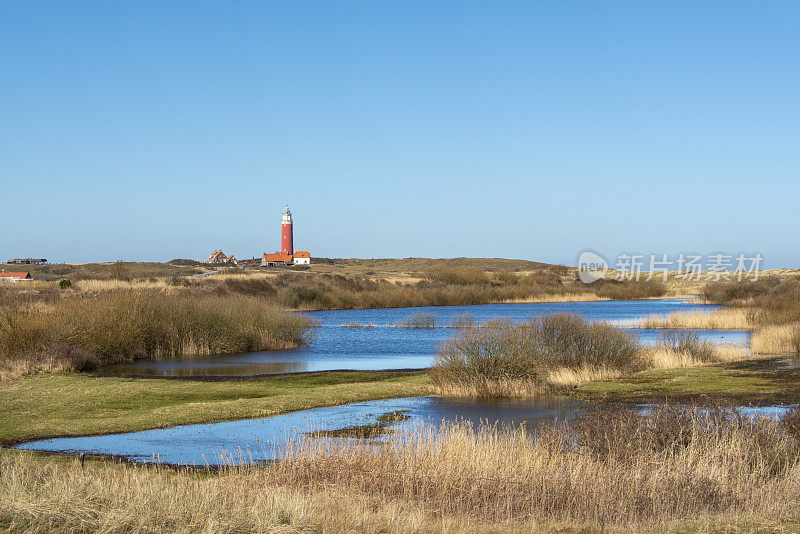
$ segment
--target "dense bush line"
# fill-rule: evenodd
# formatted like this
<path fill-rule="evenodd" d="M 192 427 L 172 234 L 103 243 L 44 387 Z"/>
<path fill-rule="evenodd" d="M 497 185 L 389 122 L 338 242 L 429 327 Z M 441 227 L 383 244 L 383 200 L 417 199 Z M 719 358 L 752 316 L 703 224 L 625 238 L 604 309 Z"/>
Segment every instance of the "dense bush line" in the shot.
<path fill-rule="evenodd" d="M 91 296 L 69 296 L 50 303 L 17 302 L 0 307 L 0 362 L 7 373 L 15 367 L 55 367 L 59 369 L 82 370 L 107 362 L 131 359 L 200 354 L 222 354 L 293 347 L 308 342 L 313 331 L 313 321 L 307 317 L 278 310 L 272 305 L 251 297 L 235 296 L 192 295 L 179 293 L 117 291 Z"/>

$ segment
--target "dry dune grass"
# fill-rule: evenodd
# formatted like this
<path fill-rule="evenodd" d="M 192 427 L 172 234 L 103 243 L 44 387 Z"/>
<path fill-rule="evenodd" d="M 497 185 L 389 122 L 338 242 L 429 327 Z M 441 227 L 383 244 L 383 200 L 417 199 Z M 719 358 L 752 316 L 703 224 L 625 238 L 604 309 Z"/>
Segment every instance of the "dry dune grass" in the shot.
<path fill-rule="evenodd" d="M 751 348 L 754 353 L 769 355 L 770 354 L 794 354 L 800 356 L 800 323 L 788 323 L 790 324 L 771 325 L 765 326 L 755 331 L 751 338 Z"/>
<path fill-rule="evenodd" d="M 751 352 L 756 355 L 795 354 L 800 355 L 800 322 L 776 323 L 769 322 L 769 314 L 754 307 L 735 307 L 715 310 L 711 312 L 672 312 L 665 317 L 655 315 L 632 322 L 629 326 L 659 329 L 701 329 L 724 330 L 753 330 L 750 342 Z M 722 361 L 741 358 L 735 354 L 730 354 L 728 359 L 723 354 Z"/>
<path fill-rule="evenodd" d="M 540 380 L 529 378 L 480 378 L 470 381 L 446 381 L 442 380 L 434 382 L 430 387 L 432 393 L 439 396 L 448 397 L 495 398 L 527 398 L 552 392 L 551 388 Z"/>
<path fill-rule="evenodd" d="M 165 291 L 176 289 L 176 286 L 170 286 L 167 281 L 162 279 L 156 280 L 110 280 L 88 279 L 86 280 L 78 280 L 73 285 L 76 290 L 84 292 L 130 291 L 155 290 Z"/>
<path fill-rule="evenodd" d="M 630 409 L 591 412 L 570 426 L 548 425 L 537 430 L 536 438 L 522 429 L 475 428 L 465 423 L 447 423 L 438 429 L 408 425 L 379 446 L 369 441 L 302 438 L 285 448 L 285 460 L 264 466 L 226 467 L 215 472 L 176 470 L 161 467 L 49 458 L 16 452 L 0 455 L 0 524 L 9 531 L 50 532 L 331 532 L 405 533 L 634 531 L 729 530 L 737 526 L 778 527 L 791 524 L 800 512 L 796 489 L 800 483 L 800 461 L 796 417 L 781 422 L 743 417 L 735 411 L 712 409 L 708 412 L 665 406 L 653 408 L 643 419 Z"/>
<path fill-rule="evenodd" d="M 653 315 L 634 321 L 631 326 L 642 328 L 660 329 L 664 328 L 683 329 L 735 330 L 749 330 L 753 328 L 749 316 L 749 310 L 744 308 L 722 308 L 708 312 L 704 311 L 672 312 L 665 316 Z"/>
<path fill-rule="evenodd" d="M 551 371 L 545 379 L 547 384 L 554 387 L 567 387 L 576 385 L 582 383 L 598 380 L 610 380 L 618 377 L 623 374 L 621 370 L 606 366 L 594 367 L 583 366 L 578 368 L 562 368 Z"/>
<path fill-rule="evenodd" d="M 567 302 L 585 302 L 611 300 L 607 297 L 600 297 L 595 293 L 587 292 L 585 293 L 572 293 L 550 294 L 534 295 L 503 300 L 502 303 L 508 304 L 519 303 L 544 303 Z"/>
<path fill-rule="evenodd" d="M 224 272 L 226 271 L 219 272 L 213 275 L 213 279 L 218 281 L 233 280 L 238 280 L 244 277 L 255 280 L 264 279 L 273 279 L 277 277 L 279 273 L 268 271 L 252 270 L 250 271 L 236 271 Z"/>
<path fill-rule="evenodd" d="M 714 347 L 714 359 L 710 361 L 699 358 L 690 351 L 671 350 L 663 348 L 657 347 L 652 348 L 646 351 L 644 357 L 648 362 L 650 367 L 657 369 L 684 368 L 705 365 L 712 363 L 741 361 L 751 358 L 752 356 L 745 346 L 731 344 L 716 344 Z"/>
<path fill-rule="evenodd" d="M 566 388 L 592 381 L 613 379 L 624 375 L 620 370 L 607 367 L 592 367 L 585 366 L 578 368 L 572 368 L 564 367 L 551 370 L 543 379 L 531 378 L 483 378 L 470 381 L 449 382 L 445 381 L 434 382 L 431 386 L 431 393 L 445 397 L 496 398 L 528 398 L 536 396 L 562 392 Z"/>
<path fill-rule="evenodd" d="M 593 414 L 568 427 L 551 425 L 537 430 L 535 439 L 523 430 L 476 429 L 465 423 L 446 423 L 438 429 L 413 427 L 389 436 L 387 444 L 379 447 L 364 441 L 301 440 L 287 448 L 286 459 L 266 471 L 266 480 L 308 489 L 340 488 L 356 496 L 364 495 L 412 504 L 436 514 L 454 515 L 510 525 L 531 521 L 595 529 L 632 527 L 649 529 L 675 521 L 713 516 L 731 519 L 751 517 L 781 521 L 796 517 L 799 507 L 795 492 L 800 480 L 800 461 L 796 436 L 775 421 L 751 420 L 733 411 L 713 410 L 707 412 L 666 407 L 655 409 L 641 422 L 632 409 Z"/>

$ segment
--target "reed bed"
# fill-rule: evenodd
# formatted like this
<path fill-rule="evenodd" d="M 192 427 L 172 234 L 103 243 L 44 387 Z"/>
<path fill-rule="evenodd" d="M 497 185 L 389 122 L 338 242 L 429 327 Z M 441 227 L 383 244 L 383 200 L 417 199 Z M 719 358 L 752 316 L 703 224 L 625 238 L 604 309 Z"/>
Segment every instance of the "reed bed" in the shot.
<path fill-rule="evenodd" d="M 400 322 L 394 325 L 401 328 L 426 329 L 435 328 L 437 325 L 437 320 L 434 314 L 423 312 L 418 312 L 405 318 Z"/>
<path fill-rule="evenodd" d="M 166 279 L 156 279 L 150 280 L 146 279 L 128 280 L 121 280 L 111 279 L 107 280 L 99 279 L 87 279 L 85 280 L 77 280 L 71 285 L 78 291 L 90 293 L 96 292 L 115 291 L 140 291 L 145 290 L 149 291 L 156 290 L 167 291 L 177 288 Z"/>
<path fill-rule="evenodd" d="M 652 315 L 635 321 L 630 325 L 638 328 L 659 329 L 696 329 L 719 330 L 750 330 L 754 328 L 750 318 L 752 314 L 745 308 L 723 308 L 709 312 L 703 311 L 671 312 L 665 316 L 659 315 Z"/>
<path fill-rule="evenodd" d="M 677 350 L 658 347 L 650 348 L 645 351 L 645 357 L 650 367 L 656 369 L 666 369 L 695 367 L 714 363 L 733 362 L 745 360 L 753 357 L 746 347 L 733 344 L 714 344 L 712 358 L 701 357 L 689 350 Z"/>
<path fill-rule="evenodd" d="M 776 355 L 774 354 L 786 355 L 790 354 L 800 356 L 800 323 L 791 323 L 787 324 L 781 324 L 764 326 L 755 331 L 751 337 L 751 349 L 753 352 L 767 355 Z"/>
<path fill-rule="evenodd" d="M 475 326 L 477 322 L 474 315 L 470 313 L 464 313 L 453 316 L 448 323 L 448 327 L 457 329 L 471 327 Z"/>
<path fill-rule="evenodd" d="M 656 343 L 656 349 L 665 352 L 670 352 L 680 354 L 689 354 L 696 360 L 700 362 L 707 363 L 718 361 L 714 343 L 700 339 L 699 335 L 696 332 L 687 330 L 666 330 L 659 333 Z"/>
<path fill-rule="evenodd" d="M 315 323 L 305 316 L 285 312 L 252 297 L 226 297 L 167 294 L 159 291 L 145 292 L 113 291 L 87 297 L 67 296 L 50 304 L 32 303 L 16 303 L 0 308 L 0 376 L 11 376 L 36 370 L 87 370 L 104 363 L 124 360 L 204 354 L 219 354 L 289 348 L 307 343 L 312 339 Z"/>
<path fill-rule="evenodd" d="M 549 424 L 535 430 L 474 427 L 466 423 L 446 423 L 437 428 L 406 425 L 379 444 L 358 440 L 302 437 L 284 449 L 285 460 L 262 466 L 227 466 L 216 471 L 172 469 L 158 466 L 73 461 L 18 452 L 0 454 L 0 524 L 9 531 L 48 532 L 361 532 L 420 533 L 570 531 L 650 532 L 744 530 L 791 528 L 800 510 L 796 493 L 800 480 L 799 417 L 796 410 L 779 420 L 749 417 L 732 409 L 655 406 L 642 415 L 629 408 L 608 408 L 588 413 L 567 425 Z"/>
<path fill-rule="evenodd" d="M 800 508 L 796 494 L 800 478 L 800 447 L 795 426 L 772 420 L 746 417 L 735 410 L 683 408 L 664 406 L 651 408 L 642 418 L 630 408 L 592 412 L 569 426 L 550 425 L 539 428 L 534 435 L 524 429 L 476 428 L 467 423 L 443 423 L 439 428 L 412 426 L 390 436 L 380 447 L 368 442 L 301 439 L 286 448 L 285 459 L 264 472 L 268 482 L 302 488 L 310 492 L 333 487 L 356 496 L 365 495 L 420 508 L 432 515 L 456 515 L 509 525 L 529 521 L 595 529 L 665 526 L 674 521 L 715 517 L 730 522 L 753 516 L 778 522 L 795 518 Z"/>
<path fill-rule="evenodd" d="M 608 297 L 600 297 L 597 293 L 591 292 L 584 292 L 582 293 L 570 293 L 548 294 L 541 294 L 505 299 L 502 303 L 510 304 L 521 303 L 544 303 L 567 302 L 584 302 L 603 301 L 612 300 Z"/>

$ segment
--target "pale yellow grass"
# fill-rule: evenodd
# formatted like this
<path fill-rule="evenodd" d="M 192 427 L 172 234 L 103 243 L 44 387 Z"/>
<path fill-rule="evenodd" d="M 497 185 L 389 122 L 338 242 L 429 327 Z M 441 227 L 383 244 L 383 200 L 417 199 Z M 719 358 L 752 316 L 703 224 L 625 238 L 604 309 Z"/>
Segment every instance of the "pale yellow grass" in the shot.
<path fill-rule="evenodd" d="M 603 301 L 611 300 L 606 297 L 601 297 L 594 293 L 565 293 L 563 294 L 558 294 L 535 296 L 524 297 L 508 299 L 503 300 L 502 303 L 546 303 L 569 302 L 580 302 Z"/>
<path fill-rule="evenodd" d="M 647 350 L 644 355 L 649 367 L 656 369 L 664 369 L 693 367 L 723 362 L 729 362 L 740 361 L 752 358 L 752 356 L 745 346 L 732 344 L 716 344 L 714 348 L 715 361 L 710 362 L 701 360 L 688 351 L 669 350 L 664 348 L 654 347 Z"/>
<path fill-rule="evenodd" d="M 626 374 L 621 370 L 605 367 L 596 367 L 584 366 L 579 368 L 562 368 L 551 370 L 543 380 L 528 378 L 504 379 L 483 379 L 467 383 L 449 382 L 431 385 L 431 392 L 439 396 L 454 397 L 524 398 L 557 392 L 566 388 L 589 382 L 603 380 L 612 380 Z M 753 357 L 745 345 L 719 343 L 714 345 L 714 361 L 704 361 L 687 352 L 653 347 L 643 350 L 641 356 L 643 368 L 661 369 L 694 367 L 724 362 L 742 361 Z"/>
<path fill-rule="evenodd" d="M 468 382 L 450 382 L 438 383 L 431 386 L 431 390 L 434 394 L 445 397 L 498 398 L 526 398 L 556 392 L 575 385 L 596 380 L 609 380 L 622 376 L 622 371 L 606 367 L 596 368 L 586 366 L 577 369 L 563 368 L 551 370 L 544 380 L 524 378 L 490 379 L 480 379 Z"/>
<path fill-rule="evenodd" d="M 538 380 L 518 378 L 520 379 L 478 379 L 468 382 L 444 382 L 431 385 L 431 392 L 436 395 L 444 397 L 491 398 L 528 398 L 551 392 L 547 385 Z"/>
<path fill-rule="evenodd" d="M 563 368 L 551 371 L 545 380 L 549 385 L 556 386 L 572 386 L 587 382 L 599 380 L 610 380 L 622 376 L 623 372 L 617 369 L 603 367 L 599 368 L 587 367 L 582 367 L 577 369 Z"/>
<path fill-rule="evenodd" d="M 535 520 L 545 524 L 559 523 L 599 530 L 609 527 L 653 529 L 675 520 L 701 520 L 714 513 L 733 522 L 744 517 L 777 520 L 795 518 L 798 511 L 796 488 L 800 481 L 800 457 L 796 455 L 796 442 L 774 422 L 764 421 L 754 428 L 743 421 L 706 426 L 697 416 L 688 420 L 672 419 L 668 411 L 658 418 L 663 426 L 650 433 L 628 427 L 634 414 L 623 414 L 611 422 L 598 421 L 584 445 L 569 430 L 555 426 L 539 428 L 535 437 L 520 429 L 504 432 L 492 427 L 477 429 L 466 423 L 447 423 L 438 428 L 413 426 L 389 435 L 387 443 L 379 447 L 364 441 L 299 440 L 285 451 L 287 460 L 265 471 L 266 479 L 310 489 L 338 488 L 351 493 L 355 502 L 363 495 L 422 506 L 437 514 L 451 514 L 513 525 Z"/>
<path fill-rule="evenodd" d="M 371 275 L 370 277 L 374 279 L 382 279 L 388 282 L 398 285 L 414 285 L 420 282 L 424 279 L 416 276 L 408 275 L 391 275 L 387 276 Z"/>
<path fill-rule="evenodd" d="M 753 334 L 750 342 L 751 348 L 754 353 L 765 354 L 795 354 L 800 355 L 800 323 L 789 323 L 791 324 L 766 326 L 756 330 Z"/>
<path fill-rule="evenodd" d="M 279 273 L 260 270 L 251 270 L 247 271 L 219 272 L 210 276 L 197 278 L 197 282 L 201 283 L 206 279 L 218 281 L 222 281 L 231 279 L 236 280 L 240 280 L 244 278 L 251 279 L 271 279 L 277 277 Z"/>
<path fill-rule="evenodd" d="M 7 453 L 0 461 L 0 524 L 5 532 L 71 533 L 75 532 L 278 533 L 312 533 L 456 534 L 477 531 L 491 533 L 527 533 L 537 530 L 564 532 L 563 525 L 540 525 L 529 519 L 513 523 L 497 522 L 460 515 L 434 512 L 428 506 L 354 492 L 350 488 L 333 486 L 303 490 L 279 481 L 272 483 L 260 467 L 227 468 L 218 473 L 176 471 L 169 468 L 87 461 L 83 467 L 77 460 L 67 461 L 21 453 Z"/>
<path fill-rule="evenodd" d="M 167 280 L 160 279 L 156 280 L 133 280 L 129 281 L 123 280 L 78 280 L 71 285 L 77 290 L 84 292 L 102 292 L 122 290 L 157 290 L 164 291 L 180 289 L 179 287 L 169 285 Z"/>
<path fill-rule="evenodd" d="M 50 358 L 44 356 L 39 358 L 28 358 L 17 360 L 3 359 L 0 363 L 0 380 L 11 380 L 20 378 L 20 377 L 41 372 L 46 372 L 61 373 L 74 371 L 74 367 L 71 363 L 60 358 Z"/>
<path fill-rule="evenodd" d="M 653 315 L 632 321 L 625 325 L 641 328 L 661 329 L 665 328 L 688 329 L 731 330 L 749 330 L 753 327 L 748 317 L 750 312 L 744 308 L 721 308 L 713 311 L 695 311 L 673 312 L 665 316 Z"/>
<path fill-rule="evenodd" d="M 52 286 L 54 283 L 57 284 L 57 282 L 51 281 L 27 279 L 25 280 L 15 280 L 4 278 L 0 279 L 0 287 L 8 288 L 12 288 L 17 291 L 23 291 L 27 289 L 31 290 L 36 289 L 44 289 Z M 11 273 L 11 270 L 7 271 Z"/>

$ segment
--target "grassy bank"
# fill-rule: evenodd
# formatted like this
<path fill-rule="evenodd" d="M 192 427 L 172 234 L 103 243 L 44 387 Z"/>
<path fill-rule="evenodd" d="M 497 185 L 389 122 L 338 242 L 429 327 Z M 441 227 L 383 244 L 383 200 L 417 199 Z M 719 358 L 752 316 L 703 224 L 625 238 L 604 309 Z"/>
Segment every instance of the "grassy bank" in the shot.
<path fill-rule="evenodd" d="M 20 300 L 0 304 L 0 376 L 15 376 L 41 370 L 87 370 L 102 364 L 123 360 L 203 354 L 222 354 L 296 347 L 306 343 L 312 338 L 314 322 L 307 317 L 282 311 L 253 297 L 236 296 L 222 297 L 210 295 L 167 294 L 155 291 L 117 291 L 82 297 L 69 295 L 49 303 Z"/>
<path fill-rule="evenodd" d="M 771 405 L 800 403 L 800 371 L 791 360 L 784 358 L 760 358 L 695 367 L 659 369 L 652 369 L 610 380 L 591 381 L 579 384 L 571 393 L 576 398 L 594 403 L 646 403 L 661 402 L 667 399 L 676 402 L 694 403 L 705 402 L 710 399 L 723 404 L 746 405 Z"/>
<path fill-rule="evenodd" d="M 30 376 L 0 382 L 0 445 L 46 437 L 121 432 L 188 424 L 268 416 L 296 410 L 383 398 L 419 395 L 427 393 L 428 379 L 423 372 L 329 372 L 268 377 L 244 381 L 208 382 L 201 381 L 94 377 L 77 374 L 49 374 Z"/>
<path fill-rule="evenodd" d="M 731 411 L 714 409 L 710 413 L 660 406 L 641 418 L 630 410 L 592 413 L 569 426 L 544 426 L 535 439 L 521 430 L 476 429 L 464 424 L 449 424 L 438 430 L 418 428 L 390 436 L 387 446 L 378 448 L 360 441 L 303 440 L 288 448 L 288 460 L 267 466 L 226 468 L 214 473 L 89 461 L 84 465 L 73 459 L 35 457 L 27 453 L 5 452 L 0 457 L 0 523 L 10 530 L 70 532 L 83 531 L 343 532 L 604 532 L 745 531 L 793 527 L 799 515 L 795 489 L 800 480 L 800 448 L 795 414 L 781 422 L 746 419 Z"/>

